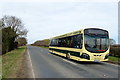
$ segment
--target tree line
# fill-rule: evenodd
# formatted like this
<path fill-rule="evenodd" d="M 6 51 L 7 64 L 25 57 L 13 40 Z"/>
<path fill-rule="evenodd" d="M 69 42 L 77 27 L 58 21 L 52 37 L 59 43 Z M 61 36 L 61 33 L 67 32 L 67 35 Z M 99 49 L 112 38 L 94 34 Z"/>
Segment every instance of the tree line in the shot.
<path fill-rule="evenodd" d="M 2 32 L 2 36 L 0 37 L 1 39 L 0 40 L 2 40 L 2 44 L 0 44 L 2 47 L 2 54 L 4 54 L 10 51 L 19 47 L 20 46 L 26 45 L 27 43 L 27 41 L 25 37 L 26 37 L 28 31 L 27 30 L 26 28 L 25 30 L 24 24 L 23 24 L 21 19 L 14 16 L 3 16 L 0 20 L 0 31 Z"/>
<path fill-rule="evenodd" d="M 36 41 L 32 44 L 30 45 L 37 46 L 41 46 L 48 47 L 50 42 L 50 40 L 48 39 L 43 39 L 45 40 L 40 40 Z"/>

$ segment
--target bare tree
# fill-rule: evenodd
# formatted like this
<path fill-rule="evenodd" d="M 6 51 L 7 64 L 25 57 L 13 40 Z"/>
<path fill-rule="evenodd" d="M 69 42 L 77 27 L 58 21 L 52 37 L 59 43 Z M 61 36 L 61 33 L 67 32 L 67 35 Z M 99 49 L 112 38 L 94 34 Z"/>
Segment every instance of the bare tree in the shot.
<path fill-rule="evenodd" d="M 28 30 L 24 28 L 24 24 L 22 23 L 21 19 L 18 18 L 14 16 L 5 16 L 1 19 L 0 24 L 1 27 L 2 25 L 2 53 L 5 53 L 14 49 L 18 47 L 17 45 L 19 44 L 16 42 L 18 38 L 22 36 L 26 36 L 28 31 L 26 31 Z"/>
<path fill-rule="evenodd" d="M 110 45 L 115 45 L 116 43 L 116 41 L 115 40 L 111 38 L 110 41 Z"/>
<path fill-rule="evenodd" d="M 27 42 L 26 38 L 22 37 L 20 37 L 17 39 L 18 45 L 18 46 L 22 46 L 27 44 Z"/>
<path fill-rule="evenodd" d="M 21 19 L 18 18 L 14 16 L 4 16 L 2 19 L 2 25 L 3 29 L 5 27 L 10 27 L 19 35 L 27 35 L 27 31 L 28 33 L 27 29 L 24 28 L 24 24 L 22 23 Z"/>

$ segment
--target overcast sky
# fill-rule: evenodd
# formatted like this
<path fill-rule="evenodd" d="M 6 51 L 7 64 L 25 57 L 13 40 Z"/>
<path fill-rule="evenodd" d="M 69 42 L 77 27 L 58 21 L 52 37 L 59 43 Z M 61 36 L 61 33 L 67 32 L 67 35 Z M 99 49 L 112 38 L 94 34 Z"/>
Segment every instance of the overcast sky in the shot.
<path fill-rule="evenodd" d="M 1 18 L 5 15 L 15 16 L 21 19 L 25 25 L 25 26 L 28 30 L 29 31 L 27 36 L 28 42 L 29 44 L 35 42 L 36 40 L 40 40 L 49 38 L 60 35 L 66 33 L 84 28 L 95 27 L 104 29 L 108 30 L 110 34 L 110 38 L 111 38 L 115 39 L 118 44 L 118 1 L 116 0 L 104 0 L 104 2 L 103 2 L 99 0 L 91 0 L 93 1 L 87 0 L 82 1 L 84 0 L 71 1 L 73 0 L 67 1 L 69 0 L 61 1 L 57 1 L 51 0 L 53 1 L 46 1 L 48 0 L 42 1 L 26 0 L 2 0 L 0 3 L 0 18 Z"/>

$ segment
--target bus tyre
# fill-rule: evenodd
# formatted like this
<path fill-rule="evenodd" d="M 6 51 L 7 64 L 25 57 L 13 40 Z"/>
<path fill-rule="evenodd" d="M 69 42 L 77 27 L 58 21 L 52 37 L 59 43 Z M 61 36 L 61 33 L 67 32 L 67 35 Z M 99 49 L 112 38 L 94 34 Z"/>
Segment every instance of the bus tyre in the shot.
<path fill-rule="evenodd" d="M 67 53 L 66 56 L 67 59 L 70 59 L 70 53 Z"/>

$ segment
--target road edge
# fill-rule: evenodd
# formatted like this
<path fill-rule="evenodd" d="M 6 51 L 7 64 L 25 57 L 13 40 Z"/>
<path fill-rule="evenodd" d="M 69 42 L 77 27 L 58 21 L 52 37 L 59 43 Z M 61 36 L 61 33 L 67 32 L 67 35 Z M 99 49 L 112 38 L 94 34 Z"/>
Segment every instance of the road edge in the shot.
<path fill-rule="evenodd" d="M 28 49 L 27 48 L 27 52 L 30 64 L 32 75 L 33 80 L 35 80 L 35 75 L 32 63 L 31 57 Z"/>

